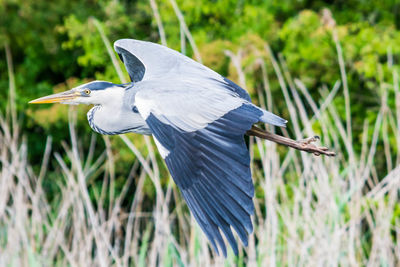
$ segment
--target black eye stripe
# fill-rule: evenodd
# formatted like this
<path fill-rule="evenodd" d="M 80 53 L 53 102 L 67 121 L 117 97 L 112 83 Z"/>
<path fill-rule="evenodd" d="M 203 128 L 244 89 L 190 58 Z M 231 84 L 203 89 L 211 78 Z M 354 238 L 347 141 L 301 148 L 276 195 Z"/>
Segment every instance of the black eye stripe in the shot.
<path fill-rule="evenodd" d="M 109 82 L 97 81 L 84 85 L 86 89 L 95 90 L 103 90 L 108 88 L 114 86 L 114 84 Z"/>

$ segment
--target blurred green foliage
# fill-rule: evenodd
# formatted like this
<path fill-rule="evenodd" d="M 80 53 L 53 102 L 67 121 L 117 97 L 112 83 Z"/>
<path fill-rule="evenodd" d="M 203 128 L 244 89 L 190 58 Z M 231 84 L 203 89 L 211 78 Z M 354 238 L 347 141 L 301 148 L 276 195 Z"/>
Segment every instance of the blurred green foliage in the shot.
<path fill-rule="evenodd" d="M 324 84 L 330 89 L 340 77 L 337 53 L 331 27 L 323 19 L 323 8 L 330 9 L 336 22 L 336 29 L 343 51 L 352 104 L 353 136 L 357 144 L 364 120 L 373 121 L 379 108 L 383 82 L 391 81 L 393 68 L 398 69 L 400 58 L 400 3 L 395 0 L 338 0 L 322 1 L 296 0 L 246 1 L 242 0 L 194 1 L 179 0 L 177 3 L 196 42 L 206 65 L 236 81 L 238 75 L 224 51 L 228 49 L 234 52 L 243 51 L 242 65 L 244 69 L 256 69 L 252 72 L 246 72 L 247 86 L 256 102 L 256 88 L 262 87 L 262 79 L 254 64 L 255 49 L 261 57 L 267 57 L 264 45 L 269 44 L 275 54 L 281 53 L 293 77 L 302 79 L 316 100 L 320 97 L 318 89 Z M 101 0 L 79 1 L 62 0 L 56 1 L 34 0 L 0 0 L 0 49 L 7 43 L 11 46 L 16 81 L 18 110 L 30 143 L 30 157 L 39 166 L 46 135 L 53 135 L 56 150 L 61 148 L 60 141 L 69 138 L 67 108 L 60 106 L 27 106 L 29 100 L 58 91 L 62 91 L 92 79 L 107 80 L 115 82 L 119 80 L 99 33 L 93 22 L 93 17 L 98 20 L 107 37 L 112 41 L 122 38 L 132 38 L 159 42 L 158 29 L 148 0 L 129 1 Z M 169 46 L 179 51 L 181 43 L 180 24 L 169 0 L 157 1 Z M 275 101 L 274 105 L 283 117 L 290 118 L 282 98 L 278 81 L 269 62 L 265 60 Z M 5 54 L 0 53 L 0 110 L 5 110 L 8 96 L 8 78 Z M 90 128 L 86 125 L 85 106 L 79 109 L 78 123 L 83 148 L 90 142 Z M 118 139 L 112 139 L 114 144 L 123 148 L 118 159 L 124 159 L 118 164 L 117 175 L 126 175 L 130 165 L 130 154 Z M 339 96 L 335 101 L 344 102 L 339 115 L 345 119 L 344 100 Z M 394 106 L 393 96 L 389 95 L 389 105 Z M 378 170 L 384 168 L 384 162 L 378 162 Z M 187 50 L 188 55 L 192 56 L 192 50 Z M 393 61 L 388 60 L 389 54 Z"/>

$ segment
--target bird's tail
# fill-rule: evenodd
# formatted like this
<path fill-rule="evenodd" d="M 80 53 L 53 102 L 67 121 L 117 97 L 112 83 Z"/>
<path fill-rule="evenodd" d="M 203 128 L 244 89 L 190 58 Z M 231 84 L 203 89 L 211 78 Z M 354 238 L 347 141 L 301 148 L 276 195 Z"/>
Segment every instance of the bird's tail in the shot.
<path fill-rule="evenodd" d="M 262 122 L 273 125 L 281 127 L 286 127 L 287 120 L 284 119 L 270 112 L 258 107 L 254 105 L 257 108 L 264 113 L 263 114 L 259 119 L 261 123 Z"/>

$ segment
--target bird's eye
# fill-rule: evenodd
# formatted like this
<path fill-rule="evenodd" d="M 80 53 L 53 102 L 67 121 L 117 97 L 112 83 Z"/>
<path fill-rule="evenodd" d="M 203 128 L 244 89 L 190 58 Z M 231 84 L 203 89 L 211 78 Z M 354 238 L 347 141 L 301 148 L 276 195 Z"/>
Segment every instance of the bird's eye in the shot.
<path fill-rule="evenodd" d="M 86 89 L 85 88 L 84 92 L 86 95 L 90 95 L 91 91 L 92 90 Z"/>

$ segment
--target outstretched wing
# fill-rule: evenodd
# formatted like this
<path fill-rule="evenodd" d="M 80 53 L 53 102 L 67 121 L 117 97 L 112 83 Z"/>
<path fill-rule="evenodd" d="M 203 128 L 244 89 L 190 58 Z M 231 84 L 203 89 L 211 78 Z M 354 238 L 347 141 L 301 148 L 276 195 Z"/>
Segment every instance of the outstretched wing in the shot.
<path fill-rule="evenodd" d="M 131 81 L 136 82 L 178 75 L 182 77 L 186 77 L 190 76 L 197 77 L 206 77 L 223 83 L 226 88 L 236 93 L 242 98 L 250 101 L 250 97 L 246 91 L 231 81 L 203 65 L 180 53 L 167 47 L 155 43 L 131 39 L 119 39 L 114 44 L 114 48 L 117 53 L 124 64 L 129 74 Z"/>
<path fill-rule="evenodd" d="M 252 199 L 254 191 L 250 169 L 250 160 L 249 153 L 244 140 L 244 134 L 265 115 L 263 111 L 213 80 L 179 79 L 142 82 L 137 84 L 139 90 L 135 96 L 135 104 L 151 130 L 156 144 L 175 182 L 180 189 L 193 215 L 217 252 L 217 243 L 226 256 L 226 248 L 220 232 L 224 234 L 235 252 L 238 252 L 237 244 L 231 231 L 231 227 L 236 231 L 245 246 L 248 242 L 248 235 L 253 229 L 251 219 L 254 209 Z"/>

